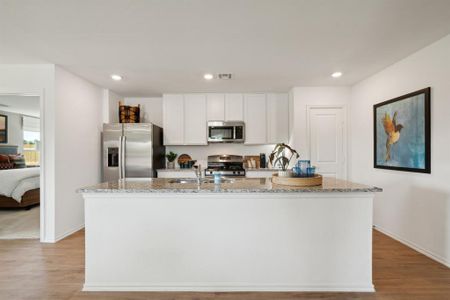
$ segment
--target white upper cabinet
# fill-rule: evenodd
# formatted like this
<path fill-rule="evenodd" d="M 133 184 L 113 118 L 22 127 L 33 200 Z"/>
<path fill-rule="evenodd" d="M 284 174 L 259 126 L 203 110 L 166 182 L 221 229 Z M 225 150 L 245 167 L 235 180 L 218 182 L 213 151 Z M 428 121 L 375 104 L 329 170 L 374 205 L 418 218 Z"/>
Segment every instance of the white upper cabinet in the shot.
<path fill-rule="evenodd" d="M 210 121 L 220 121 L 225 120 L 225 95 L 223 94 L 207 94 L 207 120 Z"/>
<path fill-rule="evenodd" d="M 207 132 L 206 109 L 206 96 L 202 94 L 163 94 L 163 121 L 164 145 L 207 145 Z"/>
<path fill-rule="evenodd" d="M 267 117 L 266 98 L 266 94 L 244 94 L 244 110 L 245 132 L 245 144 L 267 144 Z"/>
<path fill-rule="evenodd" d="M 207 145 L 207 121 L 245 121 L 245 144 L 274 144 L 288 141 L 289 125 L 289 103 L 287 94 L 276 93 L 266 94 L 262 93 L 242 94 L 235 93 L 229 94 L 213 93 L 209 94 L 163 94 L 163 113 L 164 145 Z"/>
<path fill-rule="evenodd" d="M 207 145 L 207 118 L 206 120 L 207 110 L 206 95 L 202 94 L 185 94 L 184 97 L 184 145 Z"/>
<path fill-rule="evenodd" d="M 243 95 L 241 94 L 225 94 L 225 106 L 224 104 L 225 112 L 225 118 L 223 118 L 227 121 L 243 121 L 244 119 L 244 104 Z"/>
<path fill-rule="evenodd" d="M 184 99 L 183 95 L 177 94 L 163 94 L 163 122 L 164 144 L 167 145 L 182 145 L 184 142 Z"/>
<path fill-rule="evenodd" d="M 234 93 L 230 94 L 220 94 L 215 93 L 211 94 L 207 94 L 207 121 L 244 121 L 244 105 L 243 94 Z"/>
<path fill-rule="evenodd" d="M 289 122 L 288 117 L 289 113 L 288 94 L 276 93 L 267 94 L 267 143 L 270 144 L 283 143 L 287 143 L 288 141 Z"/>

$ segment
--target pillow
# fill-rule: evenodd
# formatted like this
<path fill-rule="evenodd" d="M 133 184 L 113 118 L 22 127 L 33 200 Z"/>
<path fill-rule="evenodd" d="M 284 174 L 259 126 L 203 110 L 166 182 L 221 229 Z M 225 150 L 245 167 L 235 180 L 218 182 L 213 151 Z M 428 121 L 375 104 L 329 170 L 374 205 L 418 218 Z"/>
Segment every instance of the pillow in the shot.
<path fill-rule="evenodd" d="M 20 154 L 16 154 L 18 155 L 9 155 L 9 158 L 10 162 L 14 164 L 14 168 L 26 168 L 26 164 L 24 156 Z"/>
<path fill-rule="evenodd" d="M 3 169 L 13 169 L 14 167 L 14 163 L 6 162 L 0 162 L 0 170 Z"/>
<path fill-rule="evenodd" d="M 8 155 L 4 155 L 0 154 L 0 163 L 9 163 L 10 161 L 9 157 Z"/>

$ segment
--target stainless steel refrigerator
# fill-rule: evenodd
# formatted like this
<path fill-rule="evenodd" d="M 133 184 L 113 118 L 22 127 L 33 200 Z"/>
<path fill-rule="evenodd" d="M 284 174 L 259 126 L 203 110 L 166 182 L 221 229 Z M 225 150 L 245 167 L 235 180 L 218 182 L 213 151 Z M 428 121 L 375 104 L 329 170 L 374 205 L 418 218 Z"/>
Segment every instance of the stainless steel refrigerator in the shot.
<path fill-rule="evenodd" d="M 147 178 L 156 177 L 156 170 L 165 167 L 165 148 L 163 145 L 163 129 L 151 123 L 124 123 L 122 124 L 104 124 L 103 129 L 103 181 L 112 181 L 125 178 Z"/>

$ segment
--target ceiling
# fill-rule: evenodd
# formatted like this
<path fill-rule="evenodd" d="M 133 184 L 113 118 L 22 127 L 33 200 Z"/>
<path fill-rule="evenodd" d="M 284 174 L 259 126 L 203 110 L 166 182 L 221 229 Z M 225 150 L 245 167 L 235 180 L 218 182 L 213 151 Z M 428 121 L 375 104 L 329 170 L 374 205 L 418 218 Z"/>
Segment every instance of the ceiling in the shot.
<path fill-rule="evenodd" d="M 35 96 L 29 96 L 7 95 L 0 95 L 0 111 L 4 111 L 9 112 L 16 113 L 29 116 L 38 117 L 40 116 L 40 104 L 39 97 Z"/>
<path fill-rule="evenodd" d="M 446 0 L 199 0 L 149 0 L 145 1 L 117 0 L 78 1 L 50 0 L 42 1 L 0 0 L 0 63 L 55 63 L 82 77 L 125 96 L 155 96 L 165 92 L 223 92 L 288 91 L 292 86 L 352 85 L 450 33 L 450 1 Z M 202 76 L 206 73 L 233 73 L 235 79 L 227 81 L 205 81 Z M 113 82 L 109 76 L 113 73 L 121 74 L 124 78 L 121 82 Z M 341 70 L 344 74 L 340 79 L 331 78 L 330 73 Z"/>

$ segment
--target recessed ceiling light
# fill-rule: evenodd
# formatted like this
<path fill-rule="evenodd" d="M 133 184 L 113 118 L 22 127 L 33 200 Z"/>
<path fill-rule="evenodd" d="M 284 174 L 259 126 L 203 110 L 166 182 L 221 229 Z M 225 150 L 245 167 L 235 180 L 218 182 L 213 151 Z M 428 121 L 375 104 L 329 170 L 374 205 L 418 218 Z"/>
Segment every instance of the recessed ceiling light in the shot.
<path fill-rule="evenodd" d="M 342 76 L 343 75 L 342 72 L 335 72 L 330 75 L 334 78 L 338 78 Z"/>
<path fill-rule="evenodd" d="M 214 78 L 213 74 L 210 74 L 208 73 L 203 75 L 204 79 L 208 80 L 212 80 Z"/>
<path fill-rule="evenodd" d="M 118 81 L 122 80 L 122 76 L 116 74 L 112 74 L 111 77 L 113 80 Z"/>

